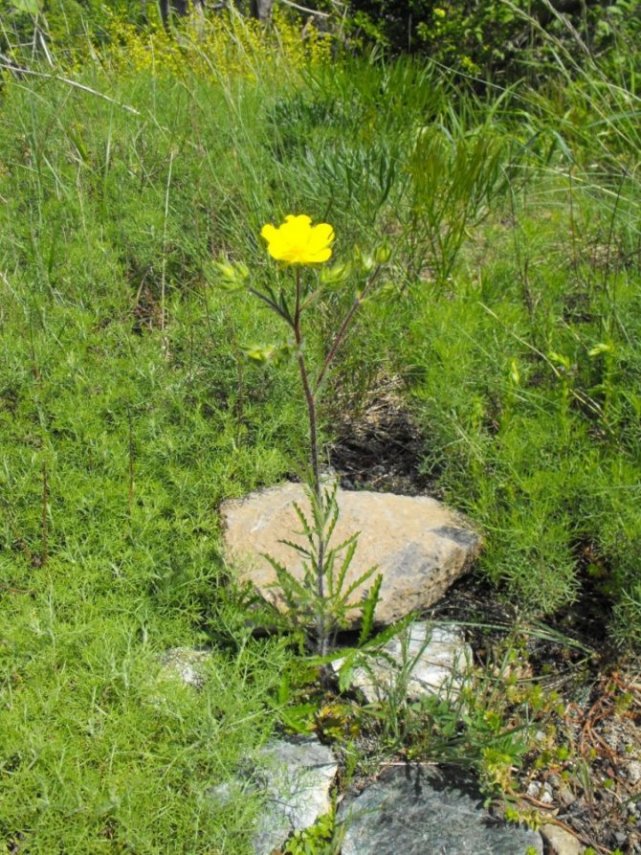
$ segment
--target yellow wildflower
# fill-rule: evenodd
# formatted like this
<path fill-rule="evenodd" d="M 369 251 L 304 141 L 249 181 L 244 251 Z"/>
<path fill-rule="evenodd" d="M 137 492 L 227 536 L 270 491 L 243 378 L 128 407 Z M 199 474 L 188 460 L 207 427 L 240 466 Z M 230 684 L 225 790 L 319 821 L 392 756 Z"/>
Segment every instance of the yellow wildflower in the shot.
<path fill-rule="evenodd" d="M 269 254 L 275 259 L 290 264 L 310 264 L 323 263 L 331 257 L 332 251 L 331 246 L 335 237 L 333 227 L 327 223 L 323 223 L 312 226 L 311 218 L 306 215 L 287 215 L 284 223 L 277 228 L 271 224 L 265 225 L 261 231 L 261 236 L 267 241 Z"/>

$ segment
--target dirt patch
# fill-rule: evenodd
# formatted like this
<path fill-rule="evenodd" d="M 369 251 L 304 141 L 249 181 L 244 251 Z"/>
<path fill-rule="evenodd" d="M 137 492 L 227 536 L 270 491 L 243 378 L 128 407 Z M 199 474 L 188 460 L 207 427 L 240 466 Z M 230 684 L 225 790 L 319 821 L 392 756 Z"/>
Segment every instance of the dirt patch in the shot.
<path fill-rule="evenodd" d="M 335 401 L 330 416 L 333 420 L 335 440 L 329 447 L 330 464 L 339 474 L 341 486 L 345 489 L 363 489 L 407 495 L 428 495 L 440 499 L 434 479 L 421 474 L 421 462 L 425 452 L 420 432 L 400 396 L 401 382 L 398 378 L 386 378 L 376 383 L 376 390 L 358 408 L 350 401 Z"/>

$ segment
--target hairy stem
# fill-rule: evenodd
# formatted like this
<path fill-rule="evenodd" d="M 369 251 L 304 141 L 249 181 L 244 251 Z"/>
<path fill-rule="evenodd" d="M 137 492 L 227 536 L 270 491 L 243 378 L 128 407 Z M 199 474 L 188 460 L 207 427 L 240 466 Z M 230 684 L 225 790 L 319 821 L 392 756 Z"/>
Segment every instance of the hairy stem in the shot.
<path fill-rule="evenodd" d="M 298 366 L 307 407 L 310 439 L 310 458 L 312 478 L 312 490 L 319 509 L 325 509 L 320 479 L 316 401 L 315 392 L 311 389 L 303 348 L 303 338 L 301 324 L 301 279 L 300 270 L 296 269 L 296 298 L 293 325 Z M 323 515 L 323 526 L 317 529 L 316 581 L 317 605 L 316 628 L 318 653 L 322 656 L 326 655 L 328 646 L 328 635 L 325 611 L 325 557 L 327 545 L 325 539 L 324 512 Z"/>
<path fill-rule="evenodd" d="M 301 325 L 301 282 L 300 271 L 296 270 L 296 302 L 294 316 L 293 328 L 296 346 L 296 355 L 308 412 L 310 443 L 310 459 L 312 474 L 312 485 L 315 496 L 320 500 L 321 496 L 317 419 L 315 392 L 311 388 L 303 350 L 303 339 Z"/>

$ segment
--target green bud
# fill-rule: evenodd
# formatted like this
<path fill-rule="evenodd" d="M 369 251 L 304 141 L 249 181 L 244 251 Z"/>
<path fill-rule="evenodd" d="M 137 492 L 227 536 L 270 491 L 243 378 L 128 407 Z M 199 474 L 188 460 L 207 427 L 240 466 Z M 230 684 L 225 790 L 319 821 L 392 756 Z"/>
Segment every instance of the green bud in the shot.
<path fill-rule="evenodd" d="M 571 367 L 571 362 L 570 358 L 562 354 L 552 351 L 548 353 L 548 358 L 553 362 L 563 367 L 564 369 L 569 370 Z"/>
<path fill-rule="evenodd" d="M 378 298 L 385 299 L 394 298 L 398 297 L 399 289 L 395 282 L 385 281 L 378 286 L 375 293 Z"/>
<path fill-rule="evenodd" d="M 374 256 L 377 264 L 381 265 L 386 263 L 390 260 L 391 254 L 391 250 L 389 246 L 384 244 L 376 248 Z"/>
<path fill-rule="evenodd" d="M 589 351 L 588 355 L 593 358 L 600 355 L 607 353 L 611 353 L 615 350 L 611 343 L 601 342 L 592 347 Z"/>
<path fill-rule="evenodd" d="M 368 273 L 372 272 L 376 265 L 374 257 L 370 255 L 361 255 L 360 260 L 359 258 L 361 268 L 364 273 Z"/>
<path fill-rule="evenodd" d="M 241 262 L 234 264 L 227 261 L 213 262 L 221 280 L 219 284 L 223 287 L 233 289 L 242 287 L 249 276 L 249 271 L 248 266 Z"/>
<path fill-rule="evenodd" d="M 320 279 L 323 284 L 331 286 L 340 284 L 347 280 L 351 273 L 351 265 L 344 263 L 340 263 L 328 268 L 324 268 L 320 273 Z"/>
<path fill-rule="evenodd" d="M 289 344 L 285 343 L 280 345 L 274 344 L 266 345 L 254 344 L 242 346 L 239 348 L 246 358 L 256 363 L 263 364 L 270 362 L 276 364 L 283 362 L 290 355 L 291 349 Z"/>
<path fill-rule="evenodd" d="M 241 347 L 242 351 L 247 358 L 255 362 L 264 363 L 272 360 L 277 351 L 277 345 L 260 345 L 254 344 Z"/>

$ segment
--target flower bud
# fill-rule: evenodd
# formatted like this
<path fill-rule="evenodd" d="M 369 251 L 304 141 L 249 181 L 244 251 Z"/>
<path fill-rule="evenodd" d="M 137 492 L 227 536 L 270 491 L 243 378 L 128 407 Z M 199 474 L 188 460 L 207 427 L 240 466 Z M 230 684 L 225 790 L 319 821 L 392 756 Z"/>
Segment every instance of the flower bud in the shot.
<path fill-rule="evenodd" d="M 328 268 L 323 269 L 320 274 L 320 279 L 323 284 L 328 285 L 333 285 L 340 284 L 350 277 L 351 270 L 350 265 L 345 263 L 340 263 Z"/>
<path fill-rule="evenodd" d="M 215 267 L 221 277 L 223 286 L 240 289 L 249 276 L 249 269 L 244 263 L 240 262 L 233 264 L 226 261 L 215 262 Z"/>
<path fill-rule="evenodd" d="M 375 252 L 374 257 L 377 264 L 381 265 L 386 263 L 390 260 L 391 254 L 391 250 L 389 246 L 385 244 L 378 246 Z"/>
<path fill-rule="evenodd" d="M 373 271 L 376 265 L 375 258 L 371 255 L 367 255 L 361 254 L 359 260 L 359 264 L 363 272 L 368 274 Z"/>

